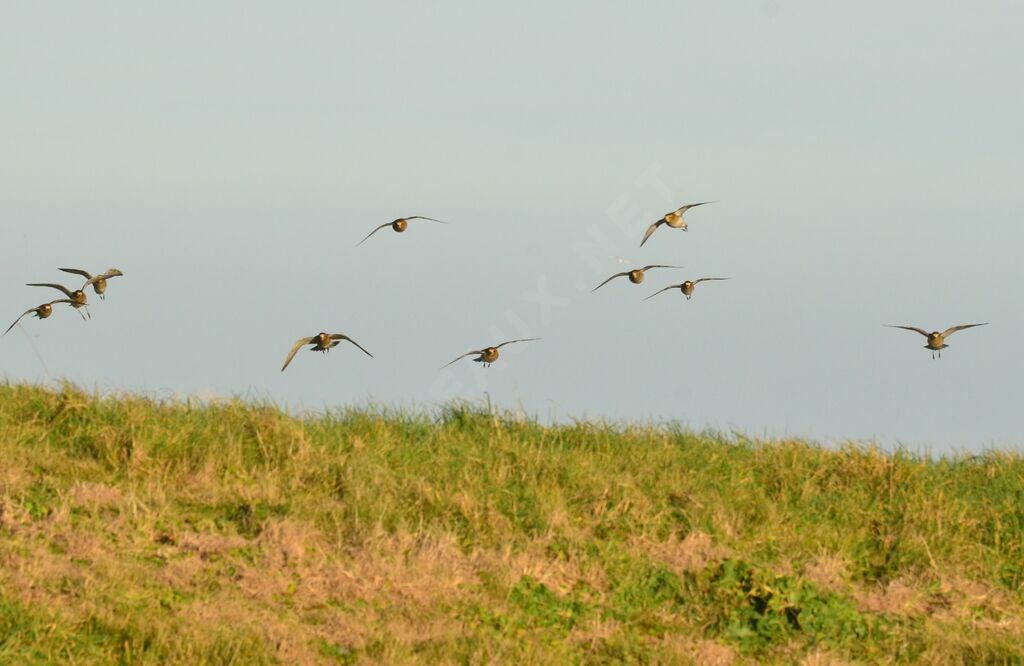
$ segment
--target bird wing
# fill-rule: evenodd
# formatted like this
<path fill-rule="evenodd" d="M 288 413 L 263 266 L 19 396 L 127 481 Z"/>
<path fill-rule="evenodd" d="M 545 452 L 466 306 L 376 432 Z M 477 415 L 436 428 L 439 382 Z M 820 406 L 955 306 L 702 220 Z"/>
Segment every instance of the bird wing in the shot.
<path fill-rule="evenodd" d="M 372 231 L 361 241 L 357 245 L 361 245 L 366 240 L 373 235 L 378 231 L 386 227 L 391 226 L 391 223 L 386 223 L 377 227 Z"/>
<path fill-rule="evenodd" d="M 665 222 L 663 218 L 654 223 L 649 226 L 646 231 L 643 237 L 642 241 L 640 245 L 642 247 L 643 245 L 659 226 Z"/>
<path fill-rule="evenodd" d="M 728 280 L 729 278 L 708 277 L 706 278 L 701 278 L 697 280 L 693 281 L 693 284 L 697 284 L 706 281 L 715 281 Z"/>
<path fill-rule="evenodd" d="M 297 341 L 290 350 L 281 369 L 282 373 L 286 369 L 299 349 L 303 346 L 312 342 L 314 338 L 312 337 L 305 337 L 307 338 L 302 338 Z"/>
<path fill-rule="evenodd" d="M 947 337 L 956 332 L 962 330 L 974 327 L 979 326 L 987 325 L 987 323 L 981 323 L 977 324 L 960 325 L 951 327 L 947 329 L 941 333 L 942 337 Z"/>
<path fill-rule="evenodd" d="M 540 340 L 540 338 L 526 338 L 524 339 L 516 339 L 504 342 L 495 346 L 496 349 L 504 346 L 510 344 L 519 342 L 528 341 Z"/>
<path fill-rule="evenodd" d="M 27 310 L 14 321 L 3 334 L 5 336 L 14 326 L 18 324 L 23 317 L 31 313 L 36 311 L 37 308 L 32 308 Z"/>
<path fill-rule="evenodd" d="M 621 272 L 615 274 L 608 278 L 597 286 L 591 291 L 595 291 L 617 277 L 627 276 L 630 273 L 626 272 Z"/>
<path fill-rule="evenodd" d="M 643 300 L 646 300 L 663 292 L 672 289 L 682 288 L 682 284 L 677 284 L 675 285 L 670 285 L 644 298 Z"/>
<path fill-rule="evenodd" d="M 79 275 L 83 277 L 87 280 L 92 280 L 93 276 L 88 272 L 82 269 L 66 268 L 59 268 L 58 270 L 68 273 L 75 274 Z"/>
<path fill-rule="evenodd" d="M 442 369 L 451 365 L 459 360 L 468 356 L 475 355 L 482 355 L 484 351 L 480 350 L 474 350 L 461 355 L 454 359 L 450 362 L 440 368 Z"/>
<path fill-rule="evenodd" d="M 640 269 L 642 273 L 650 269 L 655 268 L 661 267 L 670 268 L 683 268 L 679 266 L 659 265 L 649 265 Z"/>
<path fill-rule="evenodd" d="M 707 202 L 702 202 L 683 205 L 674 212 L 681 214 L 692 208 L 712 203 L 716 203 L 713 201 L 705 201 Z"/>
<path fill-rule="evenodd" d="M 429 217 L 416 215 L 417 216 L 409 216 L 402 219 L 410 220 L 417 219 L 421 219 L 438 222 L 444 224 L 448 224 L 447 222 L 432 218 Z"/>
<path fill-rule="evenodd" d="M 82 288 L 84 290 L 89 286 L 101 281 L 124 275 L 119 269 L 108 269 L 107 271 L 99 275 L 94 276 L 86 281 Z"/>
<path fill-rule="evenodd" d="M 899 328 L 902 329 L 916 332 L 927 338 L 930 336 L 929 332 L 923 330 L 923 329 L 911 326 L 893 325 L 887 325 L 887 327 Z"/>
<path fill-rule="evenodd" d="M 103 273 L 88 279 L 82 289 L 101 280 L 105 280 L 124 275 L 121 271 L 117 269 L 111 268 Z"/>
<path fill-rule="evenodd" d="M 54 283 L 27 283 L 26 287 L 27 286 L 35 286 L 48 287 L 58 289 L 66 294 L 69 298 L 72 296 L 72 292 L 62 285 Z"/>
<path fill-rule="evenodd" d="M 346 340 L 350 342 L 372 358 L 373 358 L 373 355 L 355 341 L 349 337 L 343 334 L 336 333 L 330 335 L 332 340 Z"/>

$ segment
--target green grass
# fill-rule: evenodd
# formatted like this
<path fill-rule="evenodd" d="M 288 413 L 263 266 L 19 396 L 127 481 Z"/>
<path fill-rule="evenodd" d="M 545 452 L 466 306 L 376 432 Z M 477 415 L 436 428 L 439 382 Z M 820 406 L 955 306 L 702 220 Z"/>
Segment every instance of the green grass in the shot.
<path fill-rule="evenodd" d="M 613 663 L 1024 663 L 1024 457 L 1008 453 L 935 459 L 853 445 L 834 450 L 799 441 L 760 442 L 675 429 L 588 424 L 552 427 L 460 404 L 422 415 L 351 409 L 299 419 L 258 403 L 166 403 L 137 397 L 99 398 L 68 386 L 58 390 L 0 384 L 0 663 Z"/>

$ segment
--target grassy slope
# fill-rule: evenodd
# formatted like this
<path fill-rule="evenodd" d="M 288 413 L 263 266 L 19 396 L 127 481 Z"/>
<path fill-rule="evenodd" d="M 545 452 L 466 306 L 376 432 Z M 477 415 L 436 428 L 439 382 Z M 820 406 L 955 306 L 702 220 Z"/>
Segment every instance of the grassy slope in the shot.
<path fill-rule="evenodd" d="M 0 384 L 0 662 L 264 663 L 349 662 L 649 662 L 844 661 L 1017 662 L 1024 658 L 1024 458 L 1005 454 L 930 461 L 855 447 L 834 452 L 796 441 L 762 444 L 659 429 L 627 429 L 588 425 L 548 428 L 456 406 L 432 418 L 350 411 L 301 421 L 255 404 L 168 405 L 137 398 L 97 399 L 69 387 L 61 391 Z"/>

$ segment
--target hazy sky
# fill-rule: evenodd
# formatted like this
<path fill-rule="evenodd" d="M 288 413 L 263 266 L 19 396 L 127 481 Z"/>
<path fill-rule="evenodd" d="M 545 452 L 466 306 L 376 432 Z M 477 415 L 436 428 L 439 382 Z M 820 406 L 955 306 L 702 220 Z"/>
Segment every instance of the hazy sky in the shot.
<path fill-rule="evenodd" d="M 0 373 L 12 381 L 69 378 L 90 389 L 262 396 L 297 409 L 366 403 L 427 407 L 453 397 L 483 398 L 542 417 L 665 420 L 761 435 L 877 440 L 939 451 L 1020 446 L 1023 361 L 1015 341 L 1024 333 L 1021 156 L 1024 151 L 1023 7 L 1018 3 L 871 3 L 769 2 L 494 3 L 7 3 L 0 26 L 0 304 L 5 326 L 24 310 L 58 294 L 24 282 L 78 280 L 55 268 L 123 269 L 87 324 L 64 308 L 42 323 L 30 318 L 0 341 Z M 303 350 L 284 374 L 278 370 L 293 340 L 324 330 L 348 333 L 376 355 L 375 360 L 346 345 L 323 357 Z M 931 330 L 979 320 L 992 325 L 954 335 L 941 361 L 932 361 L 921 336 L 882 324 L 914 324 Z M 441 372 L 438 368 L 464 351 L 527 334 L 544 340 L 515 346 L 488 371 L 467 359 Z M 718 200 L 689 214 L 690 233 L 661 229 L 640 249 L 644 227 L 685 201 Z M 653 271 L 640 287 L 619 279 L 593 294 L 588 290 L 613 272 L 648 263 L 682 264 L 686 269 Z M 733 279 L 700 287 L 691 302 L 675 292 L 640 300 L 664 285 L 711 274 Z M 414 222 L 404 235 L 385 230 L 354 247 L 376 225 L 411 213 L 438 217 L 451 223 Z"/>

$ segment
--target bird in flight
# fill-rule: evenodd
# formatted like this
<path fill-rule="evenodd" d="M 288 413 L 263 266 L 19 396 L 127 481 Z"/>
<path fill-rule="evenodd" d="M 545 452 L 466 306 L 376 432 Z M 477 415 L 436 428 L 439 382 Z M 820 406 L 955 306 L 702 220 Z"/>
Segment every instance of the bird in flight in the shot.
<path fill-rule="evenodd" d="M 340 341 L 345 340 L 350 342 L 372 358 L 374 356 L 355 341 L 346 335 L 338 333 L 329 334 L 329 333 L 322 332 L 315 336 L 298 339 L 290 350 L 281 369 L 282 372 L 286 369 L 300 348 L 305 345 L 312 344 L 311 351 L 317 351 L 325 353 L 340 343 Z"/>
<path fill-rule="evenodd" d="M 105 292 L 107 288 L 107 280 L 113 277 L 123 276 L 122 272 L 115 268 L 111 268 L 103 273 L 94 276 L 82 269 L 68 268 L 59 268 L 59 270 L 68 273 L 80 275 L 87 280 L 82 288 L 83 290 L 92 284 L 94 292 L 99 296 L 101 300 L 105 298 Z"/>
<path fill-rule="evenodd" d="M 474 362 L 483 363 L 484 367 L 488 367 L 499 358 L 499 349 L 504 346 L 510 344 L 527 341 L 539 340 L 541 338 L 526 338 L 524 339 L 517 339 L 504 342 L 495 346 L 487 347 L 480 350 L 471 351 L 461 355 L 442 367 L 442 369 L 451 365 L 457 361 L 468 356 L 474 355 L 478 355 L 478 358 L 473 359 Z"/>
<path fill-rule="evenodd" d="M 649 265 L 642 268 L 634 269 L 628 271 L 617 273 L 608 278 L 591 291 L 595 291 L 614 279 L 618 277 L 628 276 L 630 282 L 634 284 L 639 284 L 643 282 L 645 277 L 644 273 L 648 270 L 661 267 L 670 268 L 683 268 L 680 266 L 656 265 Z"/>
<path fill-rule="evenodd" d="M 659 220 L 648 227 L 644 235 L 640 247 L 644 244 L 660 225 L 666 224 L 671 228 L 677 229 L 688 230 L 688 225 L 683 216 L 685 212 L 692 208 L 715 202 L 709 201 L 683 205 L 674 211 L 666 214 Z"/>
<path fill-rule="evenodd" d="M 77 310 L 87 305 L 87 297 L 83 289 L 78 289 L 73 291 L 60 284 L 54 283 L 29 283 L 25 286 L 34 286 L 47 287 L 57 289 L 64 293 L 71 302 L 72 300 L 72 306 Z M 85 316 L 80 312 L 79 313 L 85 320 Z M 91 314 L 88 316 L 91 318 Z"/>
<path fill-rule="evenodd" d="M 663 292 L 673 289 L 680 289 L 685 296 L 687 300 L 690 300 L 697 284 L 708 281 L 716 281 L 727 280 L 730 278 L 703 278 L 693 281 L 688 280 L 680 284 L 672 285 L 666 287 L 645 298 L 644 301 Z"/>
<path fill-rule="evenodd" d="M 389 223 L 383 224 L 377 227 L 372 231 L 361 241 L 356 245 L 360 245 L 373 235 L 378 231 L 389 226 L 391 226 L 394 231 L 399 233 L 403 232 L 408 228 L 408 224 L 410 220 L 420 219 L 438 222 L 443 224 L 447 224 L 447 222 L 423 216 L 416 215 L 397 219 Z"/>
<path fill-rule="evenodd" d="M 22 318 L 30 314 L 34 314 L 38 319 L 45 319 L 51 316 L 53 309 L 53 305 L 60 303 L 67 303 L 74 306 L 74 302 L 70 299 L 58 299 L 27 310 L 15 320 L 3 334 L 4 336 L 19 323 Z"/>
<path fill-rule="evenodd" d="M 936 359 L 936 352 L 941 359 L 941 350 L 949 346 L 945 343 L 945 339 L 954 333 L 958 331 L 975 327 L 987 325 L 987 323 L 980 323 L 978 324 L 972 324 L 953 326 L 941 332 L 935 331 L 930 333 L 920 328 L 911 326 L 891 325 L 886 326 L 917 332 L 928 339 L 924 347 L 932 351 L 932 358 Z"/>

